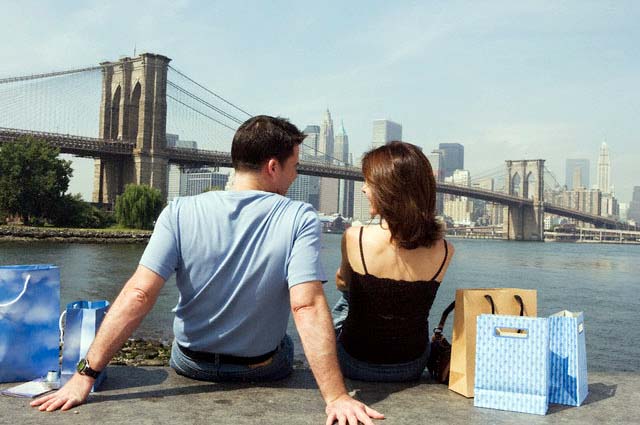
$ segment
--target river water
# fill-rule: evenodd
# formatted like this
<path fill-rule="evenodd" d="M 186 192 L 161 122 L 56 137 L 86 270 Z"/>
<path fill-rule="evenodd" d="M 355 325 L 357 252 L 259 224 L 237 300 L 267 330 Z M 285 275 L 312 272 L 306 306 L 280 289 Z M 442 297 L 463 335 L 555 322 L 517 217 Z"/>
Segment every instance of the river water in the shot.
<path fill-rule="evenodd" d="M 455 288 L 496 287 L 514 287 L 538 290 L 538 316 L 546 316 L 564 309 L 584 312 L 589 370 L 640 372 L 640 247 L 627 245 L 540 243 L 454 239 L 456 254 L 437 296 L 430 318 L 431 328 L 435 324 L 444 308 L 454 299 Z M 113 300 L 126 280 L 134 272 L 145 245 L 102 245 L 37 242 L 0 242 L 0 265 L 48 263 L 60 266 L 61 276 L 61 305 L 80 299 L 102 299 Z M 164 287 L 155 307 L 136 332 L 136 336 L 162 339 L 168 341 L 172 338 L 172 309 L 178 298 L 173 277 Z M 340 235 L 324 234 L 322 246 L 322 258 L 329 281 L 324 287 L 330 306 L 338 299 L 338 293 L 335 289 L 334 274 L 340 262 Z M 295 339 L 297 356 L 302 354 L 294 326 L 290 322 L 290 332 Z M 450 336 L 452 318 L 445 332 Z"/>

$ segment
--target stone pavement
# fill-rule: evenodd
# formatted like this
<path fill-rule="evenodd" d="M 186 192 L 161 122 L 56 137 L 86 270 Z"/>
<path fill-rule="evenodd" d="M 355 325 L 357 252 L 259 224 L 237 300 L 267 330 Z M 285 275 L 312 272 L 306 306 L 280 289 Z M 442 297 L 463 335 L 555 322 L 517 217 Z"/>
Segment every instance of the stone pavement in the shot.
<path fill-rule="evenodd" d="M 235 424 L 325 424 L 324 405 L 310 371 L 299 367 L 289 379 L 273 384 L 252 385 L 236 384 L 216 384 L 190 380 L 177 375 L 169 368 L 111 366 L 103 391 L 91 395 L 89 403 L 66 412 L 43 413 L 27 406 L 30 400 L 0 396 L 0 424 L 124 424 Z M 348 381 L 348 385 L 358 398 L 385 414 L 387 419 L 376 423 L 385 425 L 406 424 L 620 424 L 640 424 L 640 373 L 589 373 L 589 395 L 584 405 L 578 408 L 553 404 L 546 416 L 541 416 L 474 408 L 472 399 L 467 399 L 425 378 L 419 382 L 407 384 L 382 384 Z M 15 384 L 0 384 L 0 389 L 8 388 Z"/>

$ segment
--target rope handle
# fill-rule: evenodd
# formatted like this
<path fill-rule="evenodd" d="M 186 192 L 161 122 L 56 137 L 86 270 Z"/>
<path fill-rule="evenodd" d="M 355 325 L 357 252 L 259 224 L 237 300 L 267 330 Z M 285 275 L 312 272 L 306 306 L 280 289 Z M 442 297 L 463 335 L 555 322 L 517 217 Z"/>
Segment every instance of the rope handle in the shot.
<path fill-rule="evenodd" d="M 63 344 L 64 342 L 64 329 L 63 320 L 66 316 L 67 312 L 66 308 L 60 315 L 58 324 L 59 326 L 59 335 L 60 343 Z"/>
<path fill-rule="evenodd" d="M 9 302 L 2 304 L 0 304 L 0 308 L 8 307 L 18 302 L 25 293 L 27 289 L 29 281 L 30 281 L 31 277 L 31 275 L 27 275 L 27 276 L 24 283 L 23 288 L 19 295 L 13 300 Z"/>
<path fill-rule="evenodd" d="M 520 306 L 520 311 L 519 316 L 524 316 L 524 303 L 522 297 L 517 294 L 513 296 Z M 489 295 L 485 295 L 485 299 L 490 303 L 491 307 L 491 314 L 495 314 L 495 307 L 494 302 L 491 296 Z"/>

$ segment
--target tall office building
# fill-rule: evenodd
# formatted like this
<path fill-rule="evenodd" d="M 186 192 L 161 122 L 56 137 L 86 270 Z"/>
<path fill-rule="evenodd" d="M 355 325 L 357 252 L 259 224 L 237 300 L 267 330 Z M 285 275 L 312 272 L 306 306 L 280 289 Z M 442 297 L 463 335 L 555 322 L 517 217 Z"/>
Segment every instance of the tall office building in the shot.
<path fill-rule="evenodd" d="M 167 201 L 171 201 L 175 198 L 181 196 L 190 196 L 197 195 L 211 189 L 221 190 L 225 190 L 229 183 L 230 177 L 228 173 L 222 172 L 216 167 L 187 169 L 173 164 L 169 167 L 168 192 Z"/>
<path fill-rule="evenodd" d="M 444 202 L 444 215 L 449 217 L 453 220 L 455 224 L 466 225 L 470 225 L 472 222 L 473 202 L 466 197 L 453 195 L 445 195 Z M 470 175 L 469 171 L 457 169 L 452 176 L 445 178 L 445 181 L 456 185 L 469 187 L 471 183 Z"/>
<path fill-rule="evenodd" d="M 376 148 L 385 144 L 391 141 L 402 141 L 402 125 L 393 121 L 385 119 L 373 120 L 373 127 L 372 148 Z"/>
<path fill-rule="evenodd" d="M 286 196 L 291 199 L 309 203 L 317 210 L 320 208 L 320 178 L 316 176 L 303 175 L 299 175 L 288 190 Z M 324 162 L 324 152 L 319 152 L 319 143 L 321 130 L 320 126 L 314 125 L 308 125 L 304 130 L 306 136 L 301 147 L 300 160 L 307 162 Z"/>
<path fill-rule="evenodd" d="M 302 144 L 301 149 L 301 153 L 304 155 L 316 157 L 319 155 L 320 126 L 314 125 L 307 125 L 303 132 L 306 136 Z"/>
<path fill-rule="evenodd" d="M 608 147 L 606 143 L 602 143 L 600 150 L 597 166 L 598 168 L 597 179 L 598 177 L 598 188 L 603 194 L 610 193 L 610 183 L 611 167 Z"/>
<path fill-rule="evenodd" d="M 320 181 L 319 211 L 326 214 L 333 214 L 338 212 L 339 186 L 339 180 L 336 179 L 323 177 Z M 323 161 L 327 163 L 334 163 L 334 134 L 333 123 L 330 112 L 327 108 L 320 127 L 320 132 L 318 146 L 319 153 L 322 157 Z"/>
<path fill-rule="evenodd" d="M 633 220 L 637 223 L 640 223 L 640 186 L 634 186 L 632 198 L 627 211 L 627 219 Z"/>
<path fill-rule="evenodd" d="M 291 199 L 308 203 L 312 205 L 317 210 L 319 207 L 320 178 L 316 176 L 303 175 L 299 174 L 296 179 L 287 191 L 286 196 Z"/>
<path fill-rule="evenodd" d="M 320 154 L 324 154 L 324 158 L 326 162 L 332 162 L 334 155 L 334 134 L 333 123 L 330 112 L 327 108 L 320 127 L 320 131 L 318 143 L 318 150 Z"/>
<path fill-rule="evenodd" d="M 353 217 L 353 198 L 354 182 L 351 180 L 339 180 L 339 199 L 338 212 L 344 217 Z M 341 124 L 335 136 L 334 153 L 334 157 L 338 160 L 337 164 L 345 166 L 349 164 L 349 139 L 344 127 L 344 123 L 341 120 Z"/>
<path fill-rule="evenodd" d="M 342 121 L 337 133 L 335 134 L 334 145 L 334 149 L 333 156 L 337 161 L 338 165 L 344 165 L 348 163 L 349 159 L 349 141 L 348 136 L 344 128 L 344 124 Z"/>
<path fill-rule="evenodd" d="M 438 150 L 433 150 L 430 154 L 426 154 L 426 156 L 431 165 L 435 180 L 437 184 L 444 181 L 442 166 L 442 153 Z M 442 193 L 438 192 L 436 195 L 436 215 L 443 215 L 444 197 Z"/>
<path fill-rule="evenodd" d="M 439 150 L 442 156 L 442 170 L 443 178 L 452 177 L 455 170 L 464 170 L 464 148 L 462 144 L 456 143 L 439 143 Z"/>
<path fill-rule="evenodd" d="M 168 202 L 179 196 L 187 196 L 184 192 L 184 187 L 180 184 L 186 180 L 185 173 L 189 170 L 175 164 L 169 164 L 168 177 L 167 200 Z M 179 140 L 179 135 L 167 133 L 166 136 L 166 143 L 167 147 L 175 147 L 182 148 L 197 149 L 198 146 L 196 141 Z"/>
<path fill-rule="evenodd" d="M 581 188 L 590 188 L 590 161 L 587 159 L 567 159 L 566 161 L 565 184 L 568 190 L 571 190 Z"/>

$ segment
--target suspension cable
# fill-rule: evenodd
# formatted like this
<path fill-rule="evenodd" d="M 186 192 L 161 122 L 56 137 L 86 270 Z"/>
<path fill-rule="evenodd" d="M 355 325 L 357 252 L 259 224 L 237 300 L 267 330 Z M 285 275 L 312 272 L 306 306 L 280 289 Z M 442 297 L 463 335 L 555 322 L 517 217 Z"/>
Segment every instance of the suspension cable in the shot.
<path fill-rule="evenodd" d="M 48 73 L 27 75 L 25 76 L 11 77 L 0 79 L 0 84 L 3 84 L 30 80 L 47 78 L 66 75 L 79 73 L 93 71 L 97 70 L 102 69 L 102 66 L 94 66 L 92 67 L 82 68 L 63 71 L 53 72 Z"/>
<path fill-rule="evenodd" d="M 254 116 L 227 100 L 223 98 L 209 89 L 200 84 L 184 74 L 175 68 L 169 65 L 168 67 L 184 78 L 191 82 L 202 89 L 236 109 L 250 117 Z"/>

